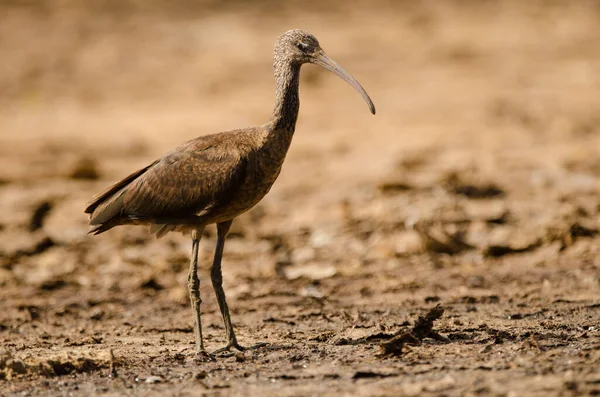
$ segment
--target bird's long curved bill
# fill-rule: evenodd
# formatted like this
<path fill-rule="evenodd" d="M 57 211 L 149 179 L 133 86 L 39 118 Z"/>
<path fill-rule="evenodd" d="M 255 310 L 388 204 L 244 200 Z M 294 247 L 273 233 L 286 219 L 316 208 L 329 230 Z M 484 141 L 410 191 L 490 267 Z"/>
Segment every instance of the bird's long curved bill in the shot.
<path fill-rule="evenodd" d="M 343 68 L 325 54 L 322 52 L 314 57 L 314 63 L 334 73 L 338 76 L 343 79 L 358 91 L 361 95 L 369 107 L 372 114 L 376 113 L 375 107 L 371 99 L 367 93 L 357 80 L 349 73 Z"/>

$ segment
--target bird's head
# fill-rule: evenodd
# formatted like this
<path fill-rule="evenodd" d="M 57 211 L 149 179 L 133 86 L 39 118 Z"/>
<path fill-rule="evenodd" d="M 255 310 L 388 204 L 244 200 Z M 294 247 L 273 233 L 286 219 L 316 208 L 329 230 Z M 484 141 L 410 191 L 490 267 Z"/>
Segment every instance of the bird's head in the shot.
<path fill-rule="evenodd" d="M 289 62 L 293 64 L 300 65 L 306 63 L 312 63 L 321 66 L 335 74 L 347 82 L 359 92 L 369 107 L 372 114 L 375 114 L 375 108 L 373 103 L 369 96 L 364 89 L 355 78 L 328 56 L 321 47 L 317 39 L 311 33 L 298 29 L 294 29 L 286 32 L 278 38 L 275 48 L 275 62 Z"/>

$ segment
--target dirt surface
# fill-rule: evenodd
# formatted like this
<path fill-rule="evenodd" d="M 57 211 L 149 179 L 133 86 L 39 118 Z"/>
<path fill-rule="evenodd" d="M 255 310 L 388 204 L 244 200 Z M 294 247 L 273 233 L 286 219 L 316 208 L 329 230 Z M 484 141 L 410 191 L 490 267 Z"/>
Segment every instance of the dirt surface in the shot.
<path fill-rule="evenodd" d="M 567 396 L 600 394 L 600 17 L 598 1 L 357 2 L 351 6 L 315 3 L 153 2 L 3 2 L 0 12 L 0 378 L 0 396 L 111 395 L 412 396 Z M 237 220 L 224 252 L 224 284 L 240 344 L 269 343 L 265 348 L 217 356 L 214 362 L 199 362 L 193 353 L 192 322 L 185 283 L 191 244 L 189 237 L 174 234 L 157 241 L 142 227 L 121 227 L 97 237 L 88 236 L 84 206 L 94 194 L 175 146 L 198 135 L 263 123 L 268 119 L 273 101 L 272 48 L 276 36 L 295 26 L 314 32 L 329 55 L 354 74 L 372 96 L 379 113 L 372 117 L 358 94 L 336 77 L 311 65 L 302 70 L 300 119 L 284 169 L 269 195 L 257 207 Z M 201 243 L 203 321 L 206 344 L 211 351 L 225 344 L 224 330 L 208 275 L 215 240 L 212 226 Z M 408 332 L 417 323 L 430 327 L 389 350 L 390 339 Z M 435 321 L 425 315 L 439 303 L 445 312 Z"/>

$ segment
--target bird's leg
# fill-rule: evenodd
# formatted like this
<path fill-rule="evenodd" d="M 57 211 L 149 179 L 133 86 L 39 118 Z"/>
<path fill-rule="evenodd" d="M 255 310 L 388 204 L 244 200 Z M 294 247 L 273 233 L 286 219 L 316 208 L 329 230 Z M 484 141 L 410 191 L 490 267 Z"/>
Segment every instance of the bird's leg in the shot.
<path fill-rule="evenodd" d="M 192 249 L 189 272 L 188 275 L 188 288 L 191 305 L 194 318 L 194 333 L 196 341 L 196 353 L 210 357 L 204 348 L 202 334 L 201 317 L 200 306 L 201 302 L 200 291 L 200 280 L 198 276 L 198 252 L 199 244 L 203 230 L 203 227 L 192 230 Z"/>
<path fill-rule="evenodd" d="M 223 281 L 221 267 L 221 263 L 224 247 L 226 237 L 232 224 L 232 220 L 227 221 L 217 224 L 217 242 L 213 264 L 211 270 L 211 279 L 218 303 L 223 319 L 228 342 L 226 347 L 217 350 L 216 352 L 226 351 L 232 348 L 235 348 L 241 351 L 245 349 L 238 344 L 231 321 L 228 305 L 227 305 L 225 293 L 222 285 Z"/>
<path fill-rule="evenodd" d="M 219 349 L 214 353 L 217 353 L 230 350 L 232 348 L 242 351 L 246 349 L 238 343 L 235 334 L 231 321 L 229 310 L 222 284 L 223 280 L 222 278 L 221 263 L 224 247 L 226 237 L 232 224 L 232 220 L 231 220 L 217 224 L 217 244 L 213 264 L 211 270 L 211 279 L 221 313 L 223 318 L 228 342 L 224 348 Z M 253 346 L 255 347 L 264 346 L 264 344 Z"/>
<path fill-rule="evenodd" d="M 221 263 L 224 247 L 226 237 L 232 224 L 232 220 L 217 224 L 217 242 L 213 264 L 211 270 L 211 279 L 215 292 L 224 323 L 226 332 L 226 336 L 228 341 L 226 346 L 213 352 L 218 353 L 228 351 L 232 348 L 242 351 L 248 349 L 240 345 L 237 341 L 231 321 L 229 310 L 226 300 L 226 298 L 222 284 L 223 280 L 222 278 Z M 266 343 L 259 343 L 248 348 L 253 349 L 266 346 Z"/>

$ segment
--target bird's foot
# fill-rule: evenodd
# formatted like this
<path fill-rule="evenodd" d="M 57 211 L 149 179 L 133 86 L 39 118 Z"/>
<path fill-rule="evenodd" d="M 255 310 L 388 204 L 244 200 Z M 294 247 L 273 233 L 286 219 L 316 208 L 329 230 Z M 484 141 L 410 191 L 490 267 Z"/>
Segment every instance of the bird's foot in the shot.
<path fill-rule="evenodd" d="M 230 353 L 232 354 L 231 350 L 234 349 L 238 350 L 238 351 L 242 352 L 246 350 L 252 350 L 267 346 L 267 343 L 258 343 L 254 345 L 247 347 L 240 345 L 237 341 L 233 340 L 234 341 L 231 341 L 224 347 L 216 350 L 212 353 L 213 355 L 225 353 Z"/>
<path fill-rule="evenodd" d="M 228 343 L 225 347 L 221 348 L 218 349 L 213 352 L 213 354 L 218 354 L 222 353 L 231 352 L 232 349 L 235 349 L 241 352 L 247 349 L 246 347 L 240 345 L 237 341 L 233 340 Z"/>

